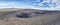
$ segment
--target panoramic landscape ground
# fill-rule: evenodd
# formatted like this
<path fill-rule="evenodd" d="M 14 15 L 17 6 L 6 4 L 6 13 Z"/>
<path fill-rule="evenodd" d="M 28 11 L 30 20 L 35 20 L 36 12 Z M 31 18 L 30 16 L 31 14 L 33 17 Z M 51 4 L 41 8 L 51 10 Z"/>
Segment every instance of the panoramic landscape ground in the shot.
<path fill-rule="evenodd" d="M 60 25 L 60 11 L 55 11 L 43 10 L 30 9 L 4 9 L 0 10 L 0 25 Z"/>

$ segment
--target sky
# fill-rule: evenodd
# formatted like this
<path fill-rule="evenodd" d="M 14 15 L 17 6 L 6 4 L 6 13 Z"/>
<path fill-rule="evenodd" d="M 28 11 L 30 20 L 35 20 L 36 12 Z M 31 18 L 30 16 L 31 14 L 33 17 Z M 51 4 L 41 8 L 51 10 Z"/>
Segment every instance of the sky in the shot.
<path fill-rule="evenodd" d="M 59 3 L 60 5 L 60 0 L 0 0 L 0 9 L 7 8 L 14 8 L 12 7 L 17 8 L 27 8 L 36 9 L 49 10 L 60 10 L 60 6 Z"/>

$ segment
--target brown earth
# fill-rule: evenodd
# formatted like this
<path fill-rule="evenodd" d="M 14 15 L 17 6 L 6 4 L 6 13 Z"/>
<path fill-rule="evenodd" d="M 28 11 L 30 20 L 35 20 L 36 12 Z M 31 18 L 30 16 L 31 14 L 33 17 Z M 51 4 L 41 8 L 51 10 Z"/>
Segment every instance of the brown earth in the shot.
<path fill-rule="evenodd" d="M 40 10 L 28 9 L 19 9 L 21 10 L 9 11 L 5 12 L 7 11 L 3 11 L 6 13 L 0 13 L 0 25 L 60 25 L 59 22 L 60 24 L 60 11 L 50 11 L 44 10 Z M 19 18 L 15 15 L 18 14 L 18 15 L 22 13 L 29 13 L 31 17 L 32 18 Z M 40 12 L 36 14 L 35 12 Z"/>

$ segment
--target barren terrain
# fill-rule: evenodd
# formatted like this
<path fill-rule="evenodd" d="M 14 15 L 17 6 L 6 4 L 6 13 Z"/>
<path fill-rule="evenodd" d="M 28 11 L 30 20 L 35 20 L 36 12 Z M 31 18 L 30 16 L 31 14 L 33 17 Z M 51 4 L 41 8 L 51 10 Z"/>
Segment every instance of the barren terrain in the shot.
<path fill-rule="evenodd" d="M 60 25 L 60 11 L 34 10 L 34 9 L 12 9 L 12 10 L 11 9 L 10 10 L 2 10 L 0 11 L 0 25 Z M 29 14 L 28 18 L 25 17 L 24 15 L 21 15 L 22 13 L 26 13 Z M 19 15 L 21 15 L 20 17 L 22 17 L 22 18 L 19 18 Z M 10 10 L 11 10 L 11 11 Z M 18 15 L 18 16 L 17 16 Z"/>

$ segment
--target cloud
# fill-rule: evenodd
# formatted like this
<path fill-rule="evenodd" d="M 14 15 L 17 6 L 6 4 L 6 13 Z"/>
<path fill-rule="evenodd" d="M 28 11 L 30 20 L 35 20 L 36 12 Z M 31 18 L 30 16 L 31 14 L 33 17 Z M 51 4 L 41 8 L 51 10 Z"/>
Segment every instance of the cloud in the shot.
<path fill-rule="evenodd" d="M 0 8 L 6 8 L 10 7 L 8 8 L 17 6 L 19 5 L 14 2 L 0 2 Z"/>
<path fill-rule="evenodd" d="M 41 10 L 60 10 L 60 6 L 57 6 L 57 7 L 51 7 L 51 8 L 48 7 L 48 8 L 44 6 L 49 6 L 49 4 L 44 3 L 45 1 L 44 0 L 32 0 L 32 1 L 31 0 L 0 0 L 1 2 L 0 2 L 0 8 L 12 8 L 12 7 L 15 7 L 15 8 L 31 8 L 31 9 L 41 9 Z M 53 5 L 50 5 L 50 6 L 53 6 L 54 4 Z M 44 4 L 42 4 L 43 2 Z M 40 6 L 43 6 L 43 7 Z M 43 8 L 44 7 L 44 8 Z"/>
<path fill-rule="evenodd" d="M 9 4 L 7 4 L 0 4 L 0 6 L 5 6 Z"/>

